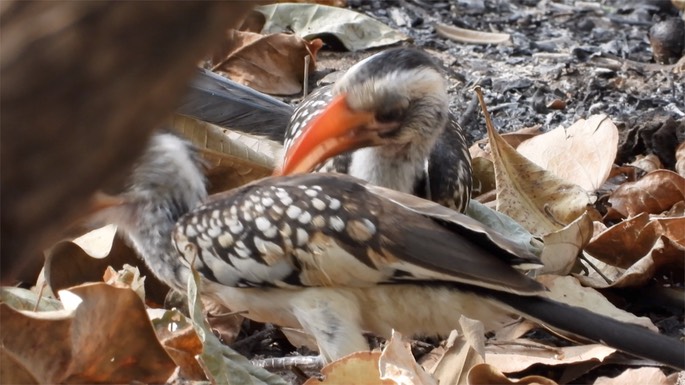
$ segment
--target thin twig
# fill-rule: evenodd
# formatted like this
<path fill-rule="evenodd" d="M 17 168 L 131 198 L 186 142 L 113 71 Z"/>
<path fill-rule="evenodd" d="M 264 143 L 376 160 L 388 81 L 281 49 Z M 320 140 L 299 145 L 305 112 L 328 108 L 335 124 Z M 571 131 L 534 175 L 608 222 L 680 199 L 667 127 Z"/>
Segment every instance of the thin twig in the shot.
<path fill-rule="evenodd" d="M 306 97 L 308 94 L 308 87 L 309 73 L 309 69 L 311 58 L 310 54 L 309 54 L 304 57 L 304 71 L 303 92 L 303 97 Z"/>
<path fill-rule="evenodd" d="M 598 274 L 605 280 L 607 284 L 611 284 L 613 283 L 611 279 L 610 279 L 602 273 L 598 267 L 593 263 L 583 254 L 581 254 L 580 258 L 584 261 Z"/>

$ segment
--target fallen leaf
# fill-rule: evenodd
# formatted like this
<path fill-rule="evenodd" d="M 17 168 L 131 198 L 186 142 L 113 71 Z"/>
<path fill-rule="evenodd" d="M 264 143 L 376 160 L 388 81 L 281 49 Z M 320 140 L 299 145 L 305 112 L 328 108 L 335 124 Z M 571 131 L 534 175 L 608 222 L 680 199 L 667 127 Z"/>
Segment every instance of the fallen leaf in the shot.
<path fill-rule="evenodd" d="M 565 365 L 582 362 L 594 361 L 601 362 L 610 355 L 614 353 L 615 349 L 599 344 L 584 345 L 580 346 L 554 347 L 540 344 L 530 340 L 520 339 L 512 342 L 497 344 L 493 344 L 486 346 L 486 351 L 485 362 L 497 368 L 504 373 L 515 373 L 520 372 L 534 365 L 539 364 L 552 366 L 561 365 Z"/>
<path fill-rule="evenodd" d="M 234 30 L 229 30 L 223 46 L 214 52 L 211 62 L 212 70 L 226 76 L 235 81 L 265 93 L 281 95 L 291 95 L 301 92 L 304 79 L 305 57 L 310 56 L 309 69 L 310 73 L 315 70 L 316 54 L 323 44 L 322 40 L 316 39 L 310 42 L 295 35 L 282 33 L 264 35 Z"/>
<path fill-rule="evenodd" d="M 472 196 L 478 196 L 484 193 L 494 190 L 496 187 L 496 183 L 493 162 L 483 157 L 477 157 L 472 159 L 473 176 L 473 183 Z"/>
<path fill-rule="evenodd" d="M 280 158 L 281 145 L 265 140 L 259 140 L 246 134 L 235 133 L 212 124 L 177 115 L 172 120 L 172 127 L 198 147 L 203 158 L 207 164 L 206 174 L 211 188 L 210 194 L 226 191 L 243 185 L 255 180 L 272 175 L 276 162 L 276 157 Z"/>
<path fill-rule="evenodd" d="M 633 264 L 627 269 L 622 271 L 618 274 L 614 274 L 611 281 L 607 282 L 596 277 L 593 279 L 588 277 L 578 276 L 578 279 L 584 284 L 595 288 L 622 287 L 640 287 L 646 284 L 655 277 L 658 270 L 667 266 L 672 267 L 674 271 L 682 276 L 685 266 L 685 261 L 682 256 L 685 255 L 685 246 L 675 242 L 665 236 L 661 236 L 656 241 L 648 253 Z"/>
<path fill-rule="evenodd" d="M 347 50 L 355 51 L 395 44 L 402 41 L 409 40 L 409 37 L 366 15 L 351 10 L 315 4 L 276 4 L 256 8 L 258 11 L 264 14 L 267 20 L 261 32 L 266 34 L 292 31 L 303 38 L 308 40 L 325 35 L 331 35 L 338 39 Z"/>
<path fill-rule="evenodd" d="M 568 274 L 576 263 L 577 257 L 581 251 L 588 243 L 592 237 L 593 233 L 593 223 L 588 214 L 584 213 L 583 215 L 567 226 L 555 232 L 547 234 L 543 237 L 543 247 L 541 256 L 544 266 L 541 271 L 541 273 L 564 275 Z"/>
<path fill-rule="evenodd" d="M 457 42 L 475 44 L 500 44 L 509 42 L 511 38 L 510 34 L 478 31 L 461 28 L 444 24 L 437 22 L 435 26 L 436 33 L 440 36 Z"/>
<path fill-rule="evenodd" d="M 381 353 L 377 351 L 373 352 L 356 352 L 341 358 L 323 367 L 321 373 L 324 377 L 323 381 L 313 377 L 307 380 L 303 385 L 335 385 L 344 384 L 367 385 L 397 385 L 393 380 L 381 380 L 378 366 Z"/>
<path fill-rule="evenodd" d="M 527 140 L 518 146 L 517 151 L 524 156 L 539 166 L 551 172 L 558 177 L 568 182 L 579 186 L 589 192 L 593 192 L 601 186 L 609 175 L 616 157 L 618 138 L 618 129 L 607 115 L 594 115 L 586 120 L 581 119 L 568 128 L 561 127 Z"/>
<path fill-rule="evenodd" d="M 487 207 L 479 202 L 471 201 L 465 213 L 467 215 L 485 225 L 489 228 L 506 237 L 508 240 L 517 244 L 522 248 L 527 250 L 531 253 L 538 256 L 542 253 L 544 245 L 522 226 L 507 215 Z"/>
<path fill-rule="evenodd" d="M 517 380 L 512 380 L 508 378 L 494 366 L 486 364 L 481 364 L 474 367 L 469 374 L 468 379 L 470 385 L 486 385 L 499 384 L 538 385 L 558 385 L 555 381 L 544 377 L 535 375 L 527 376 Z"/>
<path fill-rule="evenodd" d="M 153 383 L 164 383 L 176 367 L 158 341 L 148 319 L 143 303 L 131 289 L 120 289 L 101 283 L 78 286 L 61 292 L 60 297 L 74 297 L 79 302 L 74 309 L 65 305 L 65 310 L 41 312 L 17 311 L 5 304 L 0 304 L 0 322 L 2 326 L 0 332 L 3 354 L 9 355 L 41 383 L 129 383 L 135 381 Z"/>
<path fill-rule="evenodd" d="M 621 214 L 625 217 L 631 217 L 645 212 L 656 214 L 660 213 L 669 209 L 675 204 L 681 201 L 685 200 L 685 178 L 670 170 L 661 169 L 648 173 L 640 179 L 634 182 L 629 182 L 622 185 L 611 194 L 609 201 L 615 211 Z"/>
<path fill-rule="evenodd" d="M 44 311 L 60 310 L 63 308 L 61 302 L 53 298 L 43 297 L 39 299 L 39 295 L 33 291 L 17 287 L 0 287 L 0 302 L 5 303 L 13 308 L 17 310 Z"/>
<path fill-rule="evenodd" d="M 429 371 L 440 385 L 448 385 L 467 384 L 468 374 L 471 369 L 476 365 L 484 363 L 485 351 L 485 334 L 483 325 L 480 321 L 472 320 L 462 316 L 460 319 L 460 324 L 463 334 L 461 337 L 455 330 L 451 332 L 445 344 L 444 353 Z"/>
<path fill-rule="evenodd" d="M 552 299 L 572 306 L 584 308 L 593 312 L 599 314 L 621 321 L 638 325 L 645 327 L 658 333 L 658 329 L 648 317 L 638 317 L 633 314 L 618 308 L 609 302 L 607 298 L 595 290 L 595 289 L 581 286 L 577 278 L 567 276 L 543 275 L 537 277 L 537 280 L 547 287 L 548 291 L 544 295 Z"/>
<path fill-rule="evenodd" d="M 635 160 L 629 164 L 631 166 L 636 167 L 647 172 L 655 171 L 663 168 L 663 164 L 657 156 L 653 154 L 645 155 L 637 155 Z"/>
<path fill-rule="evenodd" d="M 378 361 L 378 369 L 381 381 L 385 380 L 389 380 L 398 385 L 437 385 L 437 383 L 421 366 L 417 364 L 412 354 L 411 349 L 408 343 L 404 341 L 401 334 L 393 330 L 391 338 L 383 349 Z"/>
<path fill-rule="evenodd" d="M 596 258 L 608 264 L 622 268 L 628 268 L 649 252 L 660 237 L 664 236 L 685 248 L 685 217 L 664 217 L 658 216 L 650 217 L 647 213 L 643 213 L 619 223 L 607 229 L 594 237 L 584 250 Z"/>
<path fill-rule="evenodd" d="M 676 385 L 677 377 L 666 377 L 660 368 L 645 367 L 634 369 L 628 369 L 619 375 L 613 378 L 605 377 L 598 377 L 592 385 L 628 385 L 639 384 L 662 385 Z"/>
<path fill-rule="evenodd" d="M 116 225 L 107 225 L 83 235 L 71 241 L 62 241 L 53 246 L 47 254 L 45 265 L 45 279 L 54 294 L 60 290 L 88 282 L 101 282 L 106 269 L 110 266 L 117 270 L 122 268 L 126 264 L 138 267 L 142 275 L 146 277 L 145 286 L 146 300 L 162 304 L 169 288 L 158 280 L 137 255 L 135 251 L 118 235 Z"/>
<path fill-rule="evenodd" d="M 128 288 L 132 290 L 144 301 L 146 297 L 144 287 L 145 277 L 141 277 L 140 272 L 138 268 L 125 263 L 121 270 L 117 271 L 110 266 L 106 269 L 103 279 L 104 282 L 112 286 L 120 288 Z"/>
<path fill-rule="evenodd" d="M 495 130 L 488 115 L 486 115 L 487 129 L 492 150 L 497 186 L 497 210 L 506 214 L 518 222 L 532 234 L 538 236 L 551 233 L 569 224 L 582 215 L 591 201 L 590 197 L 584 189 L 574 184 L 565 181 L 536 165 L 520 154 L 510 145 L 505 142 Z M 483 105 L 482 95 L 478 95 Z"/>

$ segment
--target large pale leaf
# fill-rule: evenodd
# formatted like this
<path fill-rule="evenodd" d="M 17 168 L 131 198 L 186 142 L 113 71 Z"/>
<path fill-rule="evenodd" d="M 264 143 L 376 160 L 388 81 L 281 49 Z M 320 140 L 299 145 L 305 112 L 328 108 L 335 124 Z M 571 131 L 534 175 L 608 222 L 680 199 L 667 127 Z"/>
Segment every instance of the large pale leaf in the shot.
<path fill-rule="evenodd" d="M 207 176 L 210 182 L 210 194 L 229 190 L 243 185 L 257 179 L 270 176 L 276 164 L 276 158 L 281 150 L 281 145 L 265 139 L 259 139 L 246 134 L 236 133 L 212 124 L 177 115 L 172 119 L 172 125 L 176 131 L 181 133 L 197 146 L 208 165 Z"/>
<path fill-rule="evenodd" d="M 324 380 L 320 380 L 314 377 L 307 380 L 303 385 L 337 385 L 344 384 L 367 385 L 397 385 L 394 381 L 387 379 L 381 381 L 378 366 L 381 352 L 375 351 L 373 352 L 358 352 L 350 354 L 335 361 L 323 367 L 320 373 L 324 376 Z"/>
<path fill-rule="evenodd" d="M 439 385 L 450 385 L 467 384 L 468 374 L 473 367 L 484 362 L 485 352 L 485 346 L 484 329 L 483 325 L 480 321 L 472 320 L 462 316 L 460 319 L 460 325 L 463 332 L 461 336 L 455 331 L 452 331 L 445 344 L 444 350 L 442 355 L 430 370 L 430 372 L 438 381 Z"/>
<path fill-rule="evenodd" d="M 267 19 L 261 33 L 277 33 L 291 30 L 296 34 L 308 40 L 325 34 L 335 36 L 349 51 L 355 51 L 390 45 L 409 39 L 406 35 L 389 27 L 378 21 L 363 14 L 351 10 L 315 4 L 274 4 L 257 8 Z"/>
<path fill-rule="evenodd" d="M 555 381 L 541 376 L 535 375 L 528 376 L 518 379 L 509 379 L 500 371 L 494 366 L 487 364 L 480 364 L 473 368 L 468 377 L 468 383 L 471 385 L 489 385 L 493 384 L 508 385 L 558 385 Z"/>
<path fill-rule="evenodd" d="M 568 128 L 560 127 L 541 135 L 530 138 L 519 145 L 517 151 L 533 162 L 564 180 L 577 185 L 590 192 L 594 191 L 602 185 L 609 175 L 617 153 L 618 137 L 618 129 L 607 115 L 593 115 L 586 120 L 581 119 Z"/>
<path fill-rule="evenodd" d="M 591 200 L 586 191 L 578 185 L 567 182 L 533 163 L 520 154 L 497 133 L 492 125 L 488 124 L 487 130 L 492 152 L 497 184 L 497 210 L 506 214 L 518 222 L 534 235 L 542 235 L 550 233 L 562 228 L 572 222 L 583 214 Z"/>
<path fill-rule="evenodd" d="M 504 344 L 490 345 L 486 347 L 486 362 L 505 373 L 510 373 L 519 372 L 537 364 L 553 366 L 558 365 L 566 365 L 580 362 L 597 361 L 601 362 L 610 355 L 615 352 L 615 349 L 599 344 L 584 345 L 580 346 L 556 347 L 544 345 L 525 339 L 521 339 L 508 344 Z"/>

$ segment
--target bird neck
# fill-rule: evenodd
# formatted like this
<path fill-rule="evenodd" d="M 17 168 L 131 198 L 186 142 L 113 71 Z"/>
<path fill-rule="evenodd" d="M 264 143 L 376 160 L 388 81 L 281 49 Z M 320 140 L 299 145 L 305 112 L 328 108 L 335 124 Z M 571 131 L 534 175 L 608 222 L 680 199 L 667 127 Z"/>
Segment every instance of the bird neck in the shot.
<path fill-rule="evenodd" d="M 372 184 L 407 193 L 413 193 L 418 180 L 424 175 L 426 161 L 430 153 L 430 149 L 426 151 L 418 151 L 412 148 L 412 143 L 402 146 L 382 146 L 359 149 L 352 154 L 349 171 L 349 175 L 365 180 Z"/>

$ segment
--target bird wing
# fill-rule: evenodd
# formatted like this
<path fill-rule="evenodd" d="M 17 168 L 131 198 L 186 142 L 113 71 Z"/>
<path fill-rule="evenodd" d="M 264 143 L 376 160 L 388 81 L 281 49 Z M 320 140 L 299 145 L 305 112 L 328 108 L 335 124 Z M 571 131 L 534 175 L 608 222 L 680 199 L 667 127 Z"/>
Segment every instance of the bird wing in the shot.
<path fill-rule="evenodd" d="M 178 113 L 227 128 L 241 132 L 259 136 L 265 136 L 272 140 L 283 143 L 289 119 L 293 113 L 293 107 L 274 98 L 204 69 L 199 69 L 196 76 L 191 83 L 189 89 L 177 111 Z"/>
<path fill-rule="evenodd" d="M 383 189 L 368 186 L 355 178 L 333 174 L 307 174 L 260 181 L 217 197 L 181 218 L 174 231 L 174 241 L 179 252 L 207 278 L 227 286 L 242 287 L 366 287 L 382 284 L 415 281 L 437 281 L 462 283 L 522 294 L 537 294 L 543 286 L 511 267 L 510 262 L 517 257 L 510 254 L 514 251 L 530 256 L 528 252 L 506 244 L 506 240 L 489 241 L 489 233 L 462 216 L 452 215 L 449 209 L 439 210 L 438 206 L 406 194 L 395 193 L 386 198 Z M 509 249 L 500 249 L 500 244 L 506 245 Z"/>

